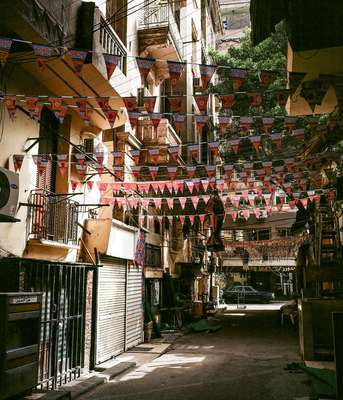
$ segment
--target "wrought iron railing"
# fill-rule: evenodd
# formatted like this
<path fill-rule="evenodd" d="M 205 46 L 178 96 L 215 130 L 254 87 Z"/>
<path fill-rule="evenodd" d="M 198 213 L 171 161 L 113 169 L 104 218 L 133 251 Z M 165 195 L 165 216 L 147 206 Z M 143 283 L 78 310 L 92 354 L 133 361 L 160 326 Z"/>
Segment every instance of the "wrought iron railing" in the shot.
<path fill-rule="evenodd" d="M 162 27 L 169 27 L 169 32 L 173 40 L 180 57 L 181 59 L 183 56 L 183 42 L 180 33 L 179 27 L 180 21 L 177 20 L 169 3 L 162 2 L 156 6 L 152 6 L 144 7 L 141 12 L 138 18 L 138 29 L 141 30 Z"/>
<path fill-rule="evenodd" d="M 76 245 L 77 243 L 79 204 L 71 199 L 44 191 L 32 191 L 30 195 L 29 204 L 28 239 L 48 240 L 66 244 Z"/>

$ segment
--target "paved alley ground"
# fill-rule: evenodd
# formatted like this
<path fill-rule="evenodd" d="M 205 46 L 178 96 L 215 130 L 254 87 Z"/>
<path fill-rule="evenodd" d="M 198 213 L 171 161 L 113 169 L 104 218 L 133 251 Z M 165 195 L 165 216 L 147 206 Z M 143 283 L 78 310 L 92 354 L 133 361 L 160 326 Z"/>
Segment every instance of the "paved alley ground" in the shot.
<path fill-rule="evenodd" d="M 111 382 L 101 386 L 83 396 L 81 400 L 129 399 L 142 400 L 199 400 L 203 399 L 216 400 L 228 399 L 237 400 L 287 400 L 307 397 L 309 390 L 306 375 L 285 371 L 286 364 L 300 360 L 298 352 L 297 334 L 292 327 L 280 327 L 279 314 L 278 309 L 260 310 L 251 309 L 239 310 L 232 306 L 220 318 L 223 328 L 215 333 L 195 333 L 184 335 L 176 341 L 169 352 L 149 363 L 142 365 Z"/>

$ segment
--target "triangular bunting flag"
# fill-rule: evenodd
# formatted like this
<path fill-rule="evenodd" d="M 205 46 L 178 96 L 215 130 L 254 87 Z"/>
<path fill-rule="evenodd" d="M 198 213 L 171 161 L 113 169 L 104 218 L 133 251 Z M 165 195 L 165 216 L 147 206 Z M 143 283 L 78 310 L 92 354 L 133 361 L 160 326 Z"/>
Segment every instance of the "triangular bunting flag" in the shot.
<path fill-rule="evenodd" d="M 0 38 L 0 63 L 1 67 L 4 67 L 7 61 L 9 53 L 10 50 L 13 42 L 13 40 L 5 38 Z"/>
<path fill-rule="evenodd" d="M 156 96 L 144 96 L 143 99 L 144 106 L 147 112 L 149 113 L 153 113 L 154 111 L 155 106 L 156 102 Z"/>
<path fill-rule="evenodd" d="M 130 150 L 130 153 L 131 157 L 136 164 L 138 164 L 140 159 L 140 150 L 136 150 L 136 149 L 134 150 Z"/>
<path fill-rule="evenodd" d="M 207 95 L 194 95 L 194 98 L 200 112 L 204 111 L 205 112 L 207 111 L 207 107 L 209 96 Z"/>
<path fill-rule="evenodd" d="M 250 106 L 253 107 L 258 107 L 262 105 L 263 97 L 263 92 L 261 91 L 250 91 L 252 92 L 247 92 L 246 94 L 250 101 Z"/>
<path fill-rule="evenodd" d="M 20 155 L 16 154 L 17 155 L 13 155 L 13 160 L 15 172 L 20 172 L 24 158 L 24 155 Z"/>
<path fill-rule="evenodd" d="M 220 95 L 220 99 L 222 104 L 222 108 L 228 110 L 232 108 L 234 104 L 236 95 L 235 93 L 231 94 L 225 95 Z"/>
<path fill-rule="evenodd" d="M 149 171 L 150 174 L 153 180 L 155 180 L 157 176 L 159 168 L 158 166 L 154 167 L 148 167 Z"/>
<path fill-rule="evenodd" d="M 177 174 L 177 167 L 169 167 L 168 165 L 167 169 L 168 177 L 170 180 L 174 180 Z"/>
<path fill-rule="evenodd" d="M 79 75 L 81 74 L 81 71 L 85 61 L 88 54 L 88 52 L 86 51 L 82 51 L 71 49 L 69 50 L 74 67 L 76 74 Z"/>
<path fill-rule="evenodd" d="M 229 70 L 229 75 L 232 82 L 233 91 L 237 91 L 246 79 L 247 71 L 246 69 L 238 68 L 233 68 Z"/>
<path fill-rule="evenodd" d="M 186 170 L 188 178 L 193 178 L 195 174 L 196 170 L 197 167 L 195 166 L 186 166 Z"/>
<path fill-rule="evenodd" d="M 177 84 L 184 70 L 186 64 L 184 63 L 177 62 L 168 60 L 167 63 L 169 72 L 170 82 L 172 87 L 175 87 Z"/>
<path fill-rule="evenodd" d="M 213 65 L 200 64 L 199 67 L 202 84 L 203 89 L 205 90 L 207 89 L 212 78 L 217 68 L 217 66 Z"/>
<path fill-rule="evenodd" d="M 169 96 L 167 97 L 170 105 L 170 107 L 173 113 L 177 113 L 181 112 L 182 104 L 183 97 L 181 96 Z"/>
<path fill-rule="evenodd" d="M 180 147 L 176 145 L 177 146 L 169 146 L 168 150 L 172 158 L 175 162 L 177 162 L 179 157 Z"/>
<path fill-rule="evenodd" d="M 157 164 L 159 162 L 160 154 L 160 149 L 158 148 L 149 148 L 148 151 L 149 157 L 151 161 L 155 164 Z"/>
<path fill-rule="evenodd" d="M 124 105 L 125 103 L 125 108 L 126 108 L 128 112 L 134 111 L 136 107 L 137 103 L 137 98 L 133 96 L 129 97 L 123 97 Z"/>
<path fill-rule="evenodd" d="M 107 78 L 109 81 L 117 65 L 119 65 L 121 61 L 121 56 L 112 54 L 108 54 L 104 53 L 103 55 L 106 67 L 107 74 Z"/>
<path fill-rule="evenodd" d="M 141 77 L 142 86 L 144 86 L 145 81 L 151 69 L 154 65 L 155 63 L 155 59 L 148 58 L 136 57 L 136 60 L 137 64 Z"/>
<path fill-rule="evenodd" d="M 173 114 L 174 123 L 177 131 L 180 131 L 182 128 L 186 119 L 186 115 L 182 114 Z"/>
<path fill-rule="evenodd" d="M 261 71 L 259 74 L 259 78 L 261 85 L 264 89 L 268 89 L 271 84 L 275 81 L 277 77 L 277 73 L 274 71 Z"/>
<path fill-rule="evenodd" d="M 40 68 L 44 68 L 47 62 L 54 52 L 54 48 L 49 46 L 42 45 L 32 44 L 33 49 L 38 65 Z"/>

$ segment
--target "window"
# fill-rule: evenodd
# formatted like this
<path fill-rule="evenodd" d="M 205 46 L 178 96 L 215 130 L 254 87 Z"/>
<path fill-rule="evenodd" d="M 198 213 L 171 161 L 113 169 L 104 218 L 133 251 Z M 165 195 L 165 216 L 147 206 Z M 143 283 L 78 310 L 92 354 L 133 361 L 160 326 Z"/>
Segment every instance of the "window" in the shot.
<path fill-rule="evenodd" d="M 280 237 L 287 237 L 291 236 L 291 228 L 278 228 L 277 231 L 277 236 Z"/>
<path fill-rule="evenodd" d="M 158 246 L 150 244 L 147 243 L 145 247 L 145 265 L 151 267 L 161 267 L 161 248 Z"/>

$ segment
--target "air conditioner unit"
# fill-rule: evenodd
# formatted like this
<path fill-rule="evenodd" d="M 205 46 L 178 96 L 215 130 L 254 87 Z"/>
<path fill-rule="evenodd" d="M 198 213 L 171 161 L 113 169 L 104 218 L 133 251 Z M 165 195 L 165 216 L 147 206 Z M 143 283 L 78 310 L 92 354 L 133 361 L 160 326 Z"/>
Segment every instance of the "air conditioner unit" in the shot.
<path fill-rule="evenodd" d="M 19 192 L 19 175 L 6 169 L 0 167 L 0 222 L 17 222 L 19 221 L 15 216 L 17 208 Z"/>

